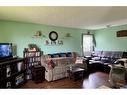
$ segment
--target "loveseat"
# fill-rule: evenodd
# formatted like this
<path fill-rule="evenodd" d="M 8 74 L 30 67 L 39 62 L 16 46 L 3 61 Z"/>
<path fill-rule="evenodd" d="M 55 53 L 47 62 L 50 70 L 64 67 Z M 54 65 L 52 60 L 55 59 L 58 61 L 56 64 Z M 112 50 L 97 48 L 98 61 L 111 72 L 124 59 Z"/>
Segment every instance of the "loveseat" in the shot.
<path fill-rule="evenodd" d="M 41 63 L 43 67 L 44 66 L 46 70 L 45 75 L 45 79 L 48 81 L 52 81 L 63 78 L 68 77 L 68 75 L 67 70 L 68 70 L 70 65 L 75 63 L 76 58 L 77 54 L 74 52 L 67 52 L 65 53 L 58 53 L 50 54 L 42 55 L 41 59 Z"/>

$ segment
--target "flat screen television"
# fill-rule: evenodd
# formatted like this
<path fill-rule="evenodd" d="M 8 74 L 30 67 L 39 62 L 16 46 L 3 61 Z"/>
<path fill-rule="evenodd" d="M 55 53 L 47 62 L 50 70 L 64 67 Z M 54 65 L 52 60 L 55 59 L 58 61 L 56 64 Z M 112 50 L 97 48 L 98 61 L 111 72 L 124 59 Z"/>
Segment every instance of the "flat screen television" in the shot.
<path fill-rule="evenodd" d="M 13 57 L 12 54 L 12 43 L 0 43 L 0 60 L 7 58 L 12 58 Z"/>

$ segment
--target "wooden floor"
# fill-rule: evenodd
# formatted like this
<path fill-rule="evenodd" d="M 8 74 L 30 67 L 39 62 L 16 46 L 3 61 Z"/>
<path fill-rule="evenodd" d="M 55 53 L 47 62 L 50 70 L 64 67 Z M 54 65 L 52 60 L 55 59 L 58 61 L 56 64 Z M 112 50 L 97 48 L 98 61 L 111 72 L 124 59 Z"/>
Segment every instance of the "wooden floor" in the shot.
<path fill-rule="evenodd" d="M 90 74 L 88 78 L 83 81 L 83 88 L 86 89 L 93 89 L 98 88 L 102 86 L 111 87 L 111 86 L 108 80 L 109 80 L 109 75 L 106 73 L 99 72 L 95 72 L 95 73 Z"/>
<path fill-rule="evenodd" d="M 69 79 L 70 78 L 65 78 L 63 79 L 58 80 L 51 82 L 47 82 L 46 80 L 41 83 L 39 83 L 37 84 L 30 80 L 31 81 L 29 81 L 20 88 L 24 89 L 22 88 L 28 89 L 26 88 L 31 89 L 42 89 L 40 88 L 45 89 L 72 89 L 70 88 L 75 89 L 77 89 L 82 88 L 83 80 L 74 81 Z"/>
<path fill-rule="evenodd" d="M 32 81 L 29 81 L 20 88 L 22 89 L 42 89 L 40 88 L 45 89 L 80 89 L 84 88 L 82 89 L 98 88 L 98 87 L 103 85 L 111 87 L 110 86 L 110 85 L 108 81 L 108 74 L 100 72 L 96 72 L 91 74 L 90 74 L 88 78 L 83 79 L 76 81 L 71 80 L 68 78 L 66 78 L 58 80 L 51 82 L 44 81 L 41 83 L 39 83 L 37 84 Z"/>

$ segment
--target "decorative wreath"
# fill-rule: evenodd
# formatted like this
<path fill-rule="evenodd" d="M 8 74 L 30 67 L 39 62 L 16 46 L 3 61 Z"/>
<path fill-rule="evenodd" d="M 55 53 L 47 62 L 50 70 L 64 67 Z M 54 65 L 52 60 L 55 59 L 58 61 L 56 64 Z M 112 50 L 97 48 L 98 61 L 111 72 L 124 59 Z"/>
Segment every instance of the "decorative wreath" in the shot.
<path fill-rule="evenodd" d="M 49 39 L 52 41 L 56 41 L 58 38 L 58 36 L 57 32 L 53 31 L 52 30 L 49 34 Z"/>

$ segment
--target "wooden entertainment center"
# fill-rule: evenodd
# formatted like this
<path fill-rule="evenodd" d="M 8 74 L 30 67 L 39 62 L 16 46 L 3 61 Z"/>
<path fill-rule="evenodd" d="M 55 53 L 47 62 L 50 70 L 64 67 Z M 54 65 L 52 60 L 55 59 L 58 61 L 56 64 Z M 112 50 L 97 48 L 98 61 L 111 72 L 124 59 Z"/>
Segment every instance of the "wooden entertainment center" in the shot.
<path fill-rule="evenodd" d="M 13 58 L 9 59 L 0 61 L 0 88 L 15 88 L 19 87 L 26 82 L 26 75 L 25 77 L 26 73 L 26 63 L 24 58 Z"/>

